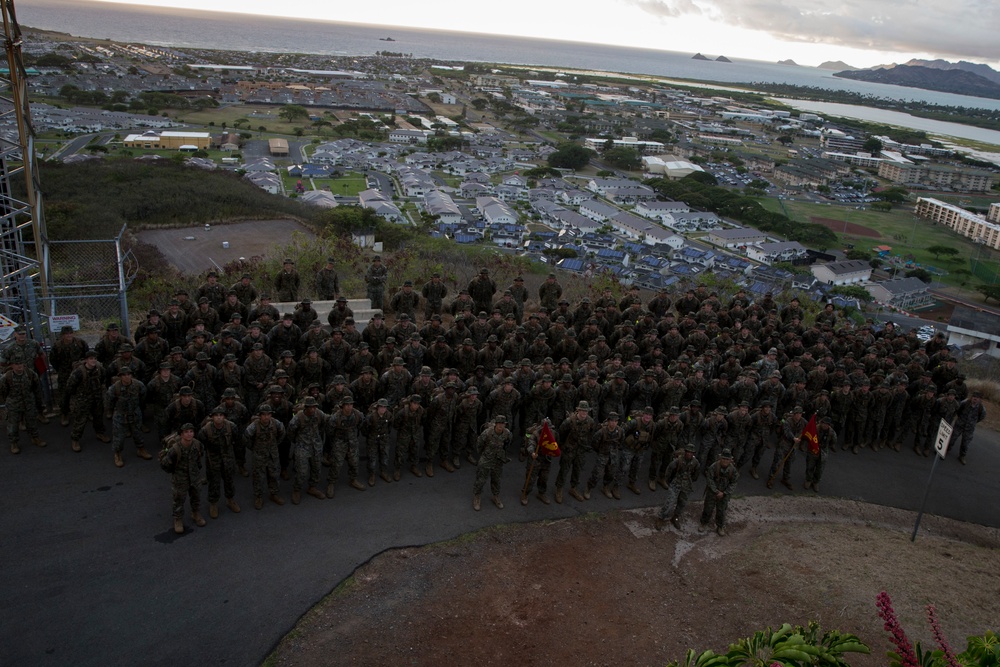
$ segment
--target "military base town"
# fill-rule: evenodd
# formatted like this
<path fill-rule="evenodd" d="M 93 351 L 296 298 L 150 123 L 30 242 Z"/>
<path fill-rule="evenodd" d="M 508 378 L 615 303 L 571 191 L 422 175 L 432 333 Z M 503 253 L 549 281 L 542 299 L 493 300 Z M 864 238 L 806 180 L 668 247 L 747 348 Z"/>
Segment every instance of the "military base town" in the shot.
<path fill-rule="evenodd" d="M 951 464 L 975 457 L 975 427 L 986 417 L 981 395 L 968 389 L 942 333 L 922 343 L 914 333 L 853 322 L 831 304 L 810 315 L 794 296 L 751 298 L 742 290 L 723 296 L 701 286 L 643 295 L 637 287 L 594 294 L 569 303 L 554 272 L 531 294 L 520 275 L 503 287 L 484 269 L 455 295 L 437 274 L 420 286 L 407 281 L 386 299 L 388 270 L 374 255 L 364 275 L 372 317 L 359 329 L 334 267 L 334 257 L 315 274 L 301 275 L 290 258 L 268 285 L 255 285 L 247 274 L 228 287 L 213 271 L 201 286 L 178 286 L 167 308 L 151 310 L 132 333 L 111 323 L 93 347 L 65 326 L 47 354 L 58 383 L 49 407 L 36 371 L 43 350 L 20 327 L 3 353 L 6 370 L 0 382 L 11 454 L 22 452 L 22 429 L 35 447 L 46 447 L 36 427 L 58 414 L 73 452 L 95 449 L 94 440 L 112 444 L 107 463 L 119 467 L 155 458 L 172 483 L 173 531 L 185 532 L 185 515 L 205 527 L 202 486 L 206 486 L 209 518 L 220 518 L 220 503 L 235 515 L 249 502 L 256 510 L 366 491 L 408 476 L 429 478 L 470 468 L 471 506 L 479 511 L 484 492 L 500 510 L 502 470 L 521 503 L 586 502 L 596 491 L 613 500 L 625 493 L 652 493 L 652 504 L 663 504 L 655 527 L 680 526 L 686 503 L 703 479 L 705 501 L 699 527 L 725 536 L 727 503 L 743 474 L 763 484 L 819 493 L 828 456 L 869 448 L 887 456 L 932 456 L 940 420 L 954 424 Z M 807 447 L 806 426 L 815 416 L 815 429 Z M 555 439 L 559 455 L 540 444 Z M 323 323 L 314 305 L 330 310 Z"/>

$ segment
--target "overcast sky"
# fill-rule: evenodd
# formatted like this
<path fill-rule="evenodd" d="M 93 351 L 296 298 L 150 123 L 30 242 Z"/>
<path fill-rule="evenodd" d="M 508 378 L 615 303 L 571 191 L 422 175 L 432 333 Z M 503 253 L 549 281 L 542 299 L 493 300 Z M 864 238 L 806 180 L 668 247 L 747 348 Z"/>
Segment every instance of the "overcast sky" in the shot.
<path fill-rule="evenodd" d="M 378 24 L 480 32 L 616 44 L 771 61 L 790 58 L 801 64 L 816 65 L 825 60 L 841 60 L 858 67 L 905 61 L 914 57 L 984 62 L 1000 69 L 1000 3 L 996 0 L 731 0 L 507 0 L 489 3 L 466 0 L 407 0 L 280 2 L 273 0 L 130 0 L 134 4 Z M 119 2 L 124 0 L 90 0 Z"/>

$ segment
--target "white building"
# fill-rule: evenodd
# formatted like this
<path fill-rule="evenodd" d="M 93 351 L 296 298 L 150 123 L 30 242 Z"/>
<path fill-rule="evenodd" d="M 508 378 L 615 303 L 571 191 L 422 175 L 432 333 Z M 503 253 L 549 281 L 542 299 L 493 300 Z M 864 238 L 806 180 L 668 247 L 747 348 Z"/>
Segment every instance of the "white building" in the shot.
<path fill-rule="evenodd" d="M 753 245 L 747 248 L 747 256 L 752 260 L 770 265 L 781 262 L 792 262 L 806 258 L 806 248 L 797 242 L 773 242 Z"/>
<path fill-rule="evenodd" d="M 811 271 L 814 277 L 823 284 L 836 286 L 849 285 L 866 282 L 870 279 L 872 269 L 869 263 L 861 260 L 846 260 L 813 265 Z"/>

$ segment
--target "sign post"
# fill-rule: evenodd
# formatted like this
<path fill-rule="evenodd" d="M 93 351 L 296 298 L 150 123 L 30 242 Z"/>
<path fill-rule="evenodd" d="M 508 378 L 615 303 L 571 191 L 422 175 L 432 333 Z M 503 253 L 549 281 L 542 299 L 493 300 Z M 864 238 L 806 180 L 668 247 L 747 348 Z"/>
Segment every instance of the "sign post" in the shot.
<path fill-rule="evenodd" d="M 941 418 L 935 444 L 936 455 L 932 464 L 932 468 L 930 474 L 926 487 L 921 507 L 918 513 L 911 538 L 911 542 L 915 542 L 916 537 L 929 494 L 933 477 L 938 461 L 946 457 L 953 430 L 953 425 Z"/>

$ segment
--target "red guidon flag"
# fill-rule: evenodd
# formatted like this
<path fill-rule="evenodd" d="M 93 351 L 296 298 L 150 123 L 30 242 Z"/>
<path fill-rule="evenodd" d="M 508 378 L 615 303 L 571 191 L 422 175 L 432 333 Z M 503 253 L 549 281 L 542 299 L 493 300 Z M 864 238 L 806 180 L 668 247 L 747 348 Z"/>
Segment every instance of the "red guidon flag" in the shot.
<path fill-rule="evenodd" d="M 548 421 L 544 421 L 539 435 L 538 446 L 539 453 L 549 456 L 556 457 L 561 456 L 561 451 Z"/>
<path fill-rule="evenodd" d="M 819 454 L 820 450 L 818 439 L 816 414 L 814 413 L 805 427 L 801 437 L 807 440 L 807 448 L 809 453 L 815 455 Z"/>

